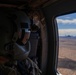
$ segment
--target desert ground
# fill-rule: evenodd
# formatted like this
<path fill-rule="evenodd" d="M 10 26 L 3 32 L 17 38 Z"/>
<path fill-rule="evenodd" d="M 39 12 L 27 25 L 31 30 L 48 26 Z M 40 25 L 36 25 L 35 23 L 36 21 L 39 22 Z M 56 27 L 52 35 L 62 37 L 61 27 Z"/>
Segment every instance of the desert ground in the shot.
<path fill-rule="evenodd" d="M 63 75 L 76 75 L 76 38 L 74 37 L 60 37 L 59 40 L 59 53 L 58 66 L 58 71 Z"/>

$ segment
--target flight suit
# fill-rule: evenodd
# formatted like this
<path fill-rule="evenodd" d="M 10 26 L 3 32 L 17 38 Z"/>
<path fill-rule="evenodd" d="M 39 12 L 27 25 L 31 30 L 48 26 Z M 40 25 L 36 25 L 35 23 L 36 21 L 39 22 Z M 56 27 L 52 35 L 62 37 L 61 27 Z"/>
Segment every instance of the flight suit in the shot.
<path fill-rule="evenodd" d="M 18 61 L 14 62 L 15 63 L 9 62 L 5 64 L 0 64 L 0 75 L 40 75 L 41 74 L 41 70 L 40 70 L 35 62 L 34 62 L 29 58 L 25 59 L 27 60 Z"/>

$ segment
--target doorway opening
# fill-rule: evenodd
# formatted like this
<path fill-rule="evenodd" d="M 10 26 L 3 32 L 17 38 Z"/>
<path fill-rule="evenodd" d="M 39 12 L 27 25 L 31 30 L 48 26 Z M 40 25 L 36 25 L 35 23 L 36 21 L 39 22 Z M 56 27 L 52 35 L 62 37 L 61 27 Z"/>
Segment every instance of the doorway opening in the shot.
<path fill-rule="evenodd" d="M 58 27 L 59 37 L 59 51 L 58 62 L 58 66 L 57 70 L 63 75 L 76 75 L 76 13 L 71 13 L 73 14 L 69 14 L 56 17 Z"/>

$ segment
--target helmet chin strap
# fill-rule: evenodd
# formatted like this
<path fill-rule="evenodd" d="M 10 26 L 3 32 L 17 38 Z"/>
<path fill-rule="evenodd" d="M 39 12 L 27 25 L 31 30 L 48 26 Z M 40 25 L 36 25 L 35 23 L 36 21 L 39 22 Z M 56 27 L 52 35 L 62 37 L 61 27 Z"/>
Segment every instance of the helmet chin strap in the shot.
<path fill-rule="evenodd" d="M 18 33 L 16 31 L 13 36 L 12 41 L 15 42 L 18 40 Z"/>

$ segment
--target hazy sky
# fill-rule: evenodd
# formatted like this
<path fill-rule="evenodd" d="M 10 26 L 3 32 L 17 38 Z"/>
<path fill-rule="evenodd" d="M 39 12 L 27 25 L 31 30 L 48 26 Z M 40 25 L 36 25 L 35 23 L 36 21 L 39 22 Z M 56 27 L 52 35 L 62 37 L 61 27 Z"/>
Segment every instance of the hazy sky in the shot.
<path fill-rule="evenodd" d="M 59 35 L 62 36 L 69 35 L 76 36 L 76 13 L 73 13 L 71 14 L 60 16 L 56 18 L 57 20 L 59 31 Z"/>

